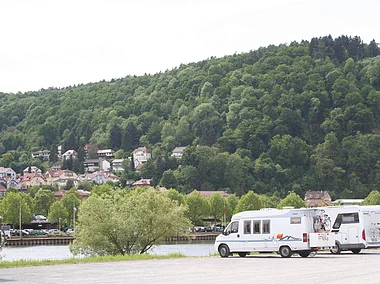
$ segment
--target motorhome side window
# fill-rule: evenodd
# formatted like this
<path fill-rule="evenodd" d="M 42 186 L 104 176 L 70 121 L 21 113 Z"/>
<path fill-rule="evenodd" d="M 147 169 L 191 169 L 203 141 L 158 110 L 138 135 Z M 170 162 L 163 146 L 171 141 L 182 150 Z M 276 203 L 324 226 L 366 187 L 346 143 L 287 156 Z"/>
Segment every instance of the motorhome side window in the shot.
<path fill-rule="evenodd" d="M 338 214 L 333 226 L 334 229 L 339 229 L 341 224 L 346 224 L 359 223 L 359 214 L 357 213 L 346 213 L 342 214 Z"/>
<path fill-rule="evenodd" d="M 291 217 L 290 219 L 290 223 L 293 224 L 301 224 L 301 217 Z"/>
<path fill-rule="evenodd" d="M 263 223 L 263 230 L 262 228 L 263 234 L 269 234 L 270 232 L 270 220 L 263 220 L 262 225 Z"/>
<path fill-rule="evenodd" d="M 261 233 L 260 228 L 260 221 L 255 221 L 254 219 L 253 224 L 253 234 L 259 234 Z"/>
<path fill-rule="evenodd" d="M 249 220 L 245 220 L 244 223 L 244 234 L 251 234 L 251 221 Z"/>

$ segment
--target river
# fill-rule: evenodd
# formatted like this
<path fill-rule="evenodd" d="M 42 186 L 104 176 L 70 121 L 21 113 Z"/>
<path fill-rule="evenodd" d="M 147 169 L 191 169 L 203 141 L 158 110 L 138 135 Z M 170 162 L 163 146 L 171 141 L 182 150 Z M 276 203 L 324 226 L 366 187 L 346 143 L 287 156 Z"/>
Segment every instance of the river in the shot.
<path fill-rule="evenodd" d="M 54 260 L 65 259 L 74 257 L 71 253 L 68 246 L 39 246 L 17 247 L 13 246 L 11 247 L 5 247 L 0 253 L 0 260 L 6 261 L 25 260 L 43 260 L 50 259 Z M 208 242 L 189 243 L 184 243 L 162 244 L 153 247 L 149 252 L 150 254 L 163 255 L 174 253 L 181 253 L 187 256 L 209 256 L 214 253 L 213 242 Z"/>

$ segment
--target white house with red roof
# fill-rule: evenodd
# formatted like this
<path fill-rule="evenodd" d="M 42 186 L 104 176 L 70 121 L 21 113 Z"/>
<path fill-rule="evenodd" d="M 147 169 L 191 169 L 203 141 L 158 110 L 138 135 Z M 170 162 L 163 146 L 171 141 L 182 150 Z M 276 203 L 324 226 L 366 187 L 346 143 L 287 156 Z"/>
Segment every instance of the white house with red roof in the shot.
<path fill-rule="evenodd" d="M 97 171 L 93 173 L 88 173 L 83 175 L 79 177 L 79 180 L 82 181 L 94 182 L 98 184 L 103 184 L 107 182 L 108 181 L 117 182 L 121 179 L 120 178 L 109 171 Z"/>
<path fill-rule="evenodd" d="M 4 184 L 5 186 L 6 184 L 6 188 L 13 188 L 17 189 L 18 188 L 19 180 L 15 179 L 17 180 L 10 178 L 0 178 L 0 183 Z"/>
<path fill-rule="evenodd" d="M 131 184 L 133 185 L 130 186 L 135 187 L 139 187 L 150 186 L 151 184 L 152 179 L 143 179 L 143 178 L 139 180 Z"/>
<path fill-rule="evenodd" d="M 40 170 L 39 168 L 35 166 L 30 166 L 32 167 L 26 167 L 23 171 L 24 174 L 29 173 L 35 173 L 42 174 L 41 168 Z"/>
<path fill-rule="evenodd" d="M 0 178 L 10 178 L 15 180 L 16 178 L 16 173 L 12 168 L 8 168 L 0 167 Z"/>
<path fill-rule="evenodd" d="M 36 173 L 27 173 L 22 176 L 19 177 L 20 182 L 19 180 L 18 188 L 22 190 L 25 190 L 32 186 L 42 186 L 47 184 L 45 177 L 40 174 Z"/>
<path fill-rule="evenodd" d="M 48 170 L 45 174 L 44 177 L 46 178 L 47 184 L 52 185 L 57 184 L 60 186 L 64 186 L 67 182 L 68 181 L 73 181 L 75 185 L 78 181 L 78 177 L 76 173 L 70 170 L 60 170 L 56 171 L 52 170 Z"/>
<path fill-rule="evenodd" d="M 63 160 L 67 160 L 70 159 L 71 156 L 73 159 L 76 159 L 78 155 L 76 151 L 74 150 L 67 150 L 63 155 L 62 153 L 62 158 Z"/>

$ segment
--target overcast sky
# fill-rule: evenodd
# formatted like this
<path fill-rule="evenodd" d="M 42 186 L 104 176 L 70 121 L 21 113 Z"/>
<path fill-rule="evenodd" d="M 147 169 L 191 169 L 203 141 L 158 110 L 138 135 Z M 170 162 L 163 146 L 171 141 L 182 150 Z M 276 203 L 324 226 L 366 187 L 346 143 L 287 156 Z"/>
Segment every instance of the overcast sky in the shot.
<path fill-rule="evenodd" d="M 254 50 L 262 46 L 305 40 L 330 34 L 335 38 L 341 35 L 360 36 L 366 44 L 374 39 L 380 42 L 379 30 L 380 22 L 378 15 L 380 8 L 380 1 L 376 0 L 191 0 L 106 0 L 102 1 L 94 0 L 0 0 L 0 92 L 33 91 L 50 87 L 63 87 L 81 83 L 94 82 L 133 75 L 152 74 L 174 68 L 182 63 L 196 62 L 213 56 L 217 57 Z"/>

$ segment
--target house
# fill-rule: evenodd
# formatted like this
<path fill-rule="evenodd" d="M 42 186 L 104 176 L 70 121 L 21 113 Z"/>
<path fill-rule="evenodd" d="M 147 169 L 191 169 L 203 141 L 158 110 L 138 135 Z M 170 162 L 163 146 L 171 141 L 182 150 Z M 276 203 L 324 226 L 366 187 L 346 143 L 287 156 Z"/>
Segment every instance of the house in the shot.
<path fill-rule="evenodd" d="M 223 191 L 198 191 L 199 194 L 204 197 L 208 197 L 212 195 L 214 193 L 220 193 L 223 197 L 227 197 L 230 195 L 227 192 Z M 190 193 L 186 195 L 189 195 L 193 192 Z"/>
<path fill-rule="evenodd" d="M 80 181 L 84 181 L 93 182 L 99 184 L 103 184 L 107 182 L 107 181 L 118 182 L 120 178 L 109 171 L 99 171 L 92 173 L 88 173 L 83 175 L 79 177 Z"/>
<path fill-rule="evenodd" d="M 21 190 L 26 190 L 30 187 L 33 186 L 40 186 L 40 187 L 47 184 L 45 177 L 40 174 L 36 173 L 25 173 L 24 175 L 19 177 L 20 183 L 19 181 L 18 188 Z"/>
<path fill-rule="evenodd" d="M 32 152 L 32 158 L 42 158 L 44 160 L 49 160 L 50 155 L 50 151 L 48 150 L 41 150 L 43 151 L 38 151 Z"/>
<path fill-rule="evenodd" d="M 124 171 L 124 168 L 122 166 L 122 161 L 123 163 L 124 159 L 114 159 L 112 162 L 112 170 L 116 172 Z"/>
<path fill-rule="evenodd" d="M 56 171 L 61 170 L 62 166 L 62 162 L 57 162 L 53 164 L 51 168 L 51 170 Z"/>
<path fill-rule="evenodd" d="M 48 170 L 45 174 L 44 176 L 47 182 L 47 184 L 52 185 L 57 184 L 61 186 L 66 184 L 68 180 L 72 180 L 76 186 L 78 179 L 78 177 L 76 173 L 70 170 L 57 170 L 59 171 Z"/>
<path fill-rule="evenodd" d="M 0 167 L 0 178 L 10 178 L 15 180 L 16 178 L 16 173 L 13 169 L 9 168 Z"/>
<path fill-rule="evenodd" d="M 172 152 L 171 156 L 175 157 L 176 158 L 181 158 L 184 150 L 187 147 L 176 147 Z"/>
<path fill-rule="evenodd" d="M 307 191 L 305 195 L 305 199 L 306 207 L 312 207 L 327 206 L 331 205 L 331 198 L 327 191 Z"/>
<path fill-rule="evenodd" d="M 133 183 L 132 183 L 131 187 L 139 187 L 150 186 L 151 184 L 152 179 L 141 179 L 137 181 Z"/>
<path fill-rule="evenodd" d="M 151 155 L 146 147 L 139 147 L 132 151 L 134 164 L 136 170 L 139 170 L 143 164 L 151 158 Z"/>
<path fill-rule="evenodd" d="M 4 185 L 7 189 L 9 188 L 13 188 L 17 189 L 18 187 L 18 180 L 16 180 L 9 178 L 0 178 L 0 183 Z"/>
<path fill-rule="evenodd" d="M 62 153 L 62 158 L 63 160 L 67 160 L 71 158 L 74 159 L 76 159 L 78 155 L 76 151 L 74 150 L 70 150 L 66 151 L 63 155 Z"/>
<path fill-rule="evenodd" d="M 114 151 L 111 149 L 104 149 L 102 150 L 98 150 L 97 153 L 98 158 L 106 158 L 110 159 L 114 157 L 115 151 Z"/>
<path fill-rule="evenodd" d="M 90 173 L 94 172 L 98 170 L 108 171 L 109 170 L 111 166 L 110 162 L 109 162 L 103 158 L 99 158 L 101 159 L 88 159 L 83 162 L 85 172 L 90 172 Z"/>
<path fill-rule="evenodd" d="M 6 193 L 7 188 L 5 188 L 0 182 L 0 197 L 4 197 Z"/>
<path fill-rule="evenodd" d="M 23 171 L 24 174 L 29 173 L 35 173 L 42 174 L 42 171 L 38 168 L 36 166 L 32 166 L 30 167 L 26 167 Z"/>

